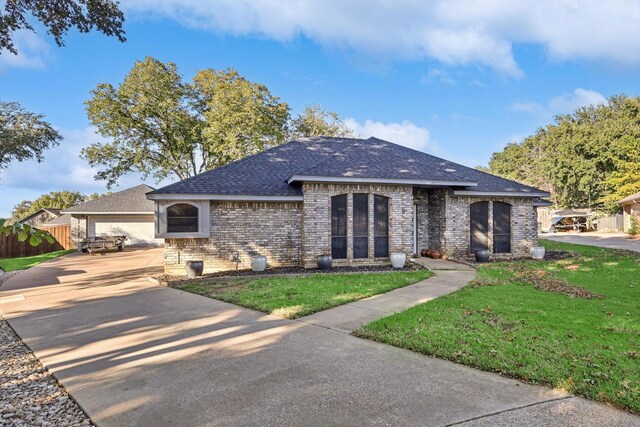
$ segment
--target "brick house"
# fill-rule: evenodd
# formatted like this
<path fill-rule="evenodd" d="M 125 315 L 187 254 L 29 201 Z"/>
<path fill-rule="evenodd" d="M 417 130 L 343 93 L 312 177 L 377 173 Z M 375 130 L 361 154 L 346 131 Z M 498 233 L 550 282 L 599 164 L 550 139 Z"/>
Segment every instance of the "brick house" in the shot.
<path fill-rule="evenodd" d="M 36 228 L 40 227 L 44 224 L 61 216 L 61 209 L 55 208 L 42 208 L 17 222 L 21 224 L 26 224 Z"/>
<path fill-rule="evenodd" d="M 71 244 L 75 246 L 84 239 L 93 237 L 123 235 L 127 237 L 126 246 L 160 246 L 164 243 L 162 239 L 155 239 L 155 218 L 154 213 L 155 203 L 147 199 L 145 194 L 153 190 L 153 187 L 142 184 L 121 191 L 112 193 L 63 210 L 63 214 L 67 215 L 67 220 L 70 225 Z"/>
<path fill-rule="evenodd" d="M 640 222 L 640 191 L 619 201 L 618 204 L 622 206 L 623 210 L 623 221 L 624 231 L 626 232 L 630 229 L 631 225 L 631 218 L 635 217 L 639 224 Z"/>
<path fill-rule="evenodd" d="M 249 267 L 251 256 L 257 254 L 265 255 L 270 266 L 291 266 L 316 267 L 316 256 L 331 253 L 336 265 L 379 264 L 387 263 L 391 252 L 415 253 L 424 248 L 438 249 L 453 258 L 470 258 L 477 249 L 489 249 L 495 258 L 528 256 L 530 247 L 537 242 L 537 220 L 534 206 L 539 197 L 548 197 L 548 193 L 376 138 L 362 139 L 316 137 L 296 140 L 148 193 L 147 198 L 156 202 L 156 237 L 165 239 L 165 272 L 183 274 L 186 260 L 205 260 L 205 272 Z"/>

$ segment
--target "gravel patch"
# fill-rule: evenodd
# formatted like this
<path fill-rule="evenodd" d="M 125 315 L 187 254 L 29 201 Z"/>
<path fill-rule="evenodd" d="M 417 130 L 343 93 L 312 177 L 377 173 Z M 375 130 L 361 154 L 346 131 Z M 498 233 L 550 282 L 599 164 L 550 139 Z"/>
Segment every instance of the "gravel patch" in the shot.
<path fill-rule="evenodd" d="M 30 350 L 20 339 L 6 321 L 0 315 L 0 426 L 10 426 L 14 427 L 31 426 L 93 426 L 92 422 L 79 406 L 34 355 Z"/>
<path fill-rule="evenodd" d="M 9 272 L 5 272 L 1 270 L 0 271 L 0 286 L 7 280 L 12 277 L 21 272 L 25 270 L 17 270 Z"/>

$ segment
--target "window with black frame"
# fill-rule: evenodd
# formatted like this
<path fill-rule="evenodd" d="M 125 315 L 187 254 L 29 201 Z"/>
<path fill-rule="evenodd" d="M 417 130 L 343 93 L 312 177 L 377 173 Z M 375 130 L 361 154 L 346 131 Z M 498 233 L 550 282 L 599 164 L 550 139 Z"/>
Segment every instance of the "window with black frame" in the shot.
<path fill-rule="evenodd" d="M 484 250 L 488 249 L 489 207 L 489 202 L 485 201 L 472 203 L 470 206 L 470 253 L 472 254 L 479 250 Z"/>
<path fill-rule="evenodd" d="M 368 214 L 368 194 L 353 194 L 353 258 L 368 258 L 368 239 L 369 235 Z"/>
<path fill-rule="evenodd" d="M 333 196 L 331 199 L 331 253 L 333 259 L 346 259 L 347 255 L 347 194 L 343 195 Z"/>
<path fill-rule="evenodd" d="M 493 253 L 511 253 L 511 205 L 503 202 L 493 202 Z"/>
<path fill-rule="evenodd" d="M 198 232 L 198 208 L 190 204 L 184 203 L 172 205 L 167 208 L 167 233 Z"/>
<path fill-rule="evenodd" d="M 389 199 L 386 197 L 378 195 L 374 195 L 374 257 L 388 257 L 389 210 Z"/>

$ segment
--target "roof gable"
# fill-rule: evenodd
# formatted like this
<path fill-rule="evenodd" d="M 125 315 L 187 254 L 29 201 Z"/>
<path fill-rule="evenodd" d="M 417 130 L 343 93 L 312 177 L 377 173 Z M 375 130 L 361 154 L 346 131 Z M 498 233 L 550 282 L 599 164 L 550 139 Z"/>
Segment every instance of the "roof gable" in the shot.
<path fill-rule="evenodd" d="M 63 213 L 80 214 L 98 213 L 121 214 L 130 214 L 153 213 L 155 210 L 154 203 L 146 198 L 146 194 L 154 189 L 146 184 L 142 184 L 137 186 L 95 199 L 63 210 Z"/>
<path fill-rule="evenodd" d="M 40 214 L 45 212 L 50 214 L 53 217 L 58 217 L 61 213 L 61 209 L 57 208 L 40 208 L 35 212 L 23 218 L 19 221 L 21 223 L 27 221 L 32 218 Z"/>

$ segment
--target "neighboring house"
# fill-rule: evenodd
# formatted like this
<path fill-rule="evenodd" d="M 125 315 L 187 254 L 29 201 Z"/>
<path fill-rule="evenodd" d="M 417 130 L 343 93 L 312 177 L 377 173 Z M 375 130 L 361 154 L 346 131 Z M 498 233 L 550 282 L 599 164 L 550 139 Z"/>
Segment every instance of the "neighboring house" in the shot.
<path fill-rule="evenodd" d="M 37 228 L 46 223 L 54 219 L 59 217 L 61 214 L 61 209 L 53 208 L 42 208 L 30 215 L 24 218 L 19 221 L 20 224 L 26 224 Z"/>
<path fill-rule="evenodd" d="M 163 239 L 154 238 L 154 203 L 146 199 L 145 194 L 154 189 L 144 184 L 92 200 L 64 210 L 62 212 L 70 215 L 71 231 L 71 242 L 75 244 L 87 237 L 122 235 L 128 236 L 126 245 L 163 245 Z"/>
<path fill-rule="evenodd" d="M 358 139 L 317 137 L 296 140 L 148 193 L 147 197 L 156 203 L 156 237 L 165 239 L 165 272 L 183 273 L 186 260 L 205 260 L 205 272 L 249 267 L 251 256 L 258 253 L 267 256 L 270 266 L 292 266 L 315 267 L 317 255 L 332 253 L 335 265 L 387 264 L 390 252 L 416 253 L 423 248 L 437 249 L 454 258 L 468 258 L 478 249 L 488 248 L 498 258 L 529 256 L 529 247 L 537 243 L 537 224 L 533 199 L 550 196 L 546 192 L 454 163 L 376 138 Z"/>
<path fill-rule="evenodd" d="M 618 204 L 622 206 L 623 210 L 623 215 L 624 231 L 627 232 L 631 225 L 631 217 L 634 215 L 640 224 L 640 192 L 634 194 L 619 201 Z"/>

